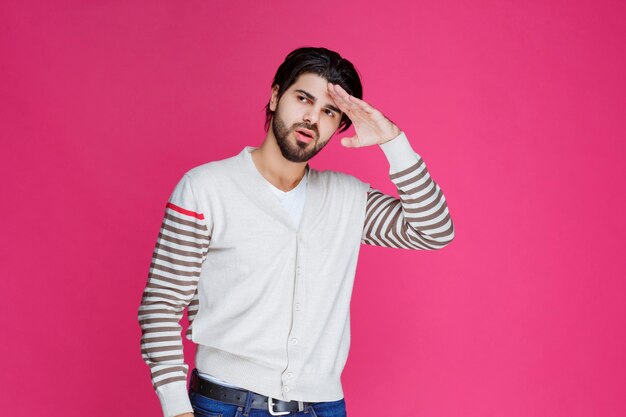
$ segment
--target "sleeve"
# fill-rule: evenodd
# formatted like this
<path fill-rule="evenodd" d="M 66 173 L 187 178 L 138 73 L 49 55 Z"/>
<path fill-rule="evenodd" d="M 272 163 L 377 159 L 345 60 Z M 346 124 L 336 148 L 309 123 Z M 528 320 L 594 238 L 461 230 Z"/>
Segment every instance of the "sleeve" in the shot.
<path fill-rule="evenodd" d="M 398 190 L 399 199 L 370 187 L 367 197 L 365 219 L 361 243 L 365 244 L 396 248 L 420 250 L 434 250 L 443 248 L 454 239 L 454 227 L 445 198 L 440 188 L 431 177 L 421 156 L 414 152 L 405 134 L 402 131 L 398 137 L 380 145 L 390 164 L 389 177 Z"/>
<path fill-rule="evenodd" d="M 184 360 L 180 321 L 184 309 L 188 306 L 188 316 L 191 323 L 197 310 L 197 286 L 202 263 L 206 256 L 210 241 L 210 222 L 198 207 L 192 188 L 191 178 L 186 173 L 175 187 L 166 205 L 164 215 L 154 250 L 146 284 L 138 311 L 138 320 L 142 332 L 141 341 L 141 352 L 143 360 L 149 367 L 153 386 L 160 401 L 164 416 L 169 417 L 188 412 L 193 412 L 187 390 L 187 380 L 188 368 Z"/>

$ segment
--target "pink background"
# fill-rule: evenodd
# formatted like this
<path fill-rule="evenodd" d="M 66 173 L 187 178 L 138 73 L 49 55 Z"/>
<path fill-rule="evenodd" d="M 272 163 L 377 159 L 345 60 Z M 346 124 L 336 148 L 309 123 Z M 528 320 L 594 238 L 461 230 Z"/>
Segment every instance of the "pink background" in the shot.
<path fill-rule="evenodd" d="M 263 120 L 273 74 L 288 52 L 300 46 L 327 46 L 354 62 L 363 78 L 364 99 L 388 115 L 407 135 L 445 193 L 456 228 L 456 241 L 439 252 L 407 251 L 363 246 L 352 301 L 352 350 L 342 378 L 350 416 L 626 416 L 626 329 L 624 239 L 625 75 L 626 7 L 619 1 L 575 1 L 302 2 L 184 1 L 4 1 L 0 7 L 0 112 L 2 145 L 1 288 L 2 352 L 0 413 L 5 416 L 159 416 L 161 412 L 141 356 L 136 316 L 166 200 L 183 173 L 194 165 L 235 155 L 246 145 L 258 146 L 264 137 Z M 311 165 L 348 172 L 394 195 L 383 153 L 377 148 L 343 149 L 336 137 Z M 187 358 L 192 361 L 192 346 L 187 344 Z"/>

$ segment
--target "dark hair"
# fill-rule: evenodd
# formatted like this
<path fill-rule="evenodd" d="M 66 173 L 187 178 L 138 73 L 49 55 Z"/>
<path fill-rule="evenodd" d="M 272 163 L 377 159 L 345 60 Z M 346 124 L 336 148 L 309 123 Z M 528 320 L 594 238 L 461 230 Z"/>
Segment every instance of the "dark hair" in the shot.
<path fill-rule="evenodd" d="M 279 85 L 278 100 L 290 86 L 295 83 L 300 75 L 304 73 L 312 73 L 325 78 L 328 82 L 339 85 L 350 94 L 362 100 L 362 87 L 359 75 L 352 63 L 346 59 L 341 57 L 338 53 L 322 47 L 303 47 L 292 51 L 287 56 L 276 72 L 271 87 Z M 352 121 L 343 113 L 342 118 L 338 127 L 338 132 L 343 132 L 351 126 Z M 274 112 L 270 110 L 270 102 L 265 107 L 266 114 L 265 131 L 267 131 Z"/>

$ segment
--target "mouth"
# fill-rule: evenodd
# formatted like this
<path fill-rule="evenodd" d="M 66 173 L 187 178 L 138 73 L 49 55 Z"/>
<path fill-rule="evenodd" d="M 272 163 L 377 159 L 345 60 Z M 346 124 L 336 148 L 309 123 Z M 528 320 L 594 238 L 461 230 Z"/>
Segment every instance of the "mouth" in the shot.
<path fill-rule="evenodd" d="M 306 143 L 310 143 L 314 138 L 314 135 L 312 131 L 305 129 L 299 129 L 295 131 L 295 132 L 297 139 L 301 141 Z"/>

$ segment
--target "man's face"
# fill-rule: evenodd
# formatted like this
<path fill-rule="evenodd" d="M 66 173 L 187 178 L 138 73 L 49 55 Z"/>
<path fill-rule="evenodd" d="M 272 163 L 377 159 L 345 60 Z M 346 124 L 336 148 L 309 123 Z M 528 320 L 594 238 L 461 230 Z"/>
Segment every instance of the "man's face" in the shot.
<path fill-rule="evenodd" d="M 272 120 L 272 130 L 282 154 L 288 160 L 294 162 L 306 162 L 318 153 L 328 142 L 340 124 L 342 114 L 328 93 L 327 89 L 328 81 L 324 78 L 312 73 L 305 73 L 300 75 L 296 82 L 287 89 L 277 102 L 278 87 L 274 88 L 270 102 L 270 110 L 275 111 Z M 304 131 L 302 134 L 297 131 Z M 307 132 L 311 137 L 306 136 Z"/>

